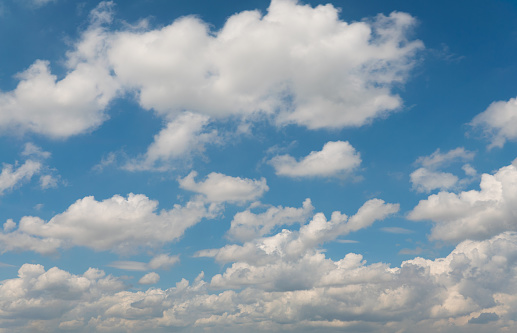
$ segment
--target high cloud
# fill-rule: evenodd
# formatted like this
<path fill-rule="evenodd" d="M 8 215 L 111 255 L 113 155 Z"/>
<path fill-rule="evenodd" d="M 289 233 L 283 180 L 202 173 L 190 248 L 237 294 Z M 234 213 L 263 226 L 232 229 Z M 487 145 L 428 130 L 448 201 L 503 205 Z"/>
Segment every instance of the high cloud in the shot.
<path fill-rule="evenodd" d="M 432 220 L 434 224 L 430 238 L 434 240 L 443 240 L 453 242 L 457 242 L 467 239 L 486 239 L 504 231 L 517 231 L 517 223 L 515 223 L 517 214 L 517 167 L 513 164 L 498 170 L 494 175 L 486 174 L 481 175 L 480 190 L 465 191 L 458 194 L 443 191 L 430 196 L 425 200 L 420 201 L 418 205 L 409 213 L 408 218 L 412 220 Z"/>
<path fill-rule="evenodd" d="M 387 16 L 380 14 L 373 19 L 350 23 L 339 20 L 338 9 L 329 4 L 315 7 L 300 4 L 293 0 L 273 0 L 264 16 L 258 11 L 246 11 L 232 15 L 219 31 L 211 31 L 208 24 L 195 17 L 183 17 L 164 27 L 154 29 L 109 31 L 107 27 L 112 20 L 112 2 L 102 2 L 91 14 L 91 23 L 65 58 L 67 73 L 61 79 L 51 73 L 49 61 L 36 60 L 29 68 L 18 75 L 19 83 L 14 90 L 0 93 L 0 127 L 14 131 L 29 131 L 55 138 L 64 138 L 93 130 L 108 118 L 107 109 L 113 99 L 126 93 L 135 93 L 140 105 L 169 118 L 186 110 L 213 117 L 244 116 L 257 112 L 272 115 L 278 124 L 294 123 L 311 128 L 341 128 L 345 126 L 359 126 L 402 107 L 402 99 L 391 90 L 393 86 L 404 82 L 414 62 L 415 53 L 424 47 L 421 41 L 408 41 L 407 36 L 416 20 L 406 13 L 394 12 Z"/>
<path fill-rule="evenodd" d="M 298 161 L 293 157 L 289 155 L 282 155 L 273 157 L 269 162 L 275 169 L 277 175 L 292 177 L 325 177 L 342 176 L 348 174 L 359 166 L 361 162 L 360 154 L 347 142 L 340 141 L 332 142 L 326 142 L 321 151 L 313 151 L 307 156 Z"/>
<path fill-rule="evenodd" d="M 497 147 L 502 147 L 508 140 L 513 141 L 517 139 L 517 98 L 513 98 L 507 101 L 500 101 L 494 102 L 483 112 L 479 114 L 471 121 L 470 125 L 481 128 L 491 141 L 488 147 L 490 148 Z"/>
<path fill-rule="evenodd" d="M 82 246 L 99 251 L 111 251 L 119 253 L 132 253 L 144 248 L 153 248 L 175 240 L 182 236 L 186 229 L 198 223 L 204 218 L 213 218 L 219 212 L 219 208 L 216 204 L 208 205 L 200 201 L 190 201 L 185 206 L 175 205 L 171 210 L 163 210 L 156 214 L 158 202 L 150 199 L 141 194 L 130 194 L 125 198 L 117 195 L 99 202 L 90 196 L 78 200 L 64 212 L 55 216 L 47 222 L 37 217 L 29 216 L 22 217 L 16 230 L 9 228 L 10 232 L 0 233 L 0 243 L 4 252 L 15 250 L 20 251 L 29 250 L 41 253 L 52 253 L 63 247 Z"/>
<path fill-rule="evenodd" d="M 374 331 L 392 333 L 405 331 L 428 332 L 430 326 L 436 331 L 459 332 L 498 332 L 511 331 L 516 314 L 517 254 L 517 233 L 506 232 L 487 240 L 462 242 L 448 256 L 431 260 L 417 258 L 403 262 L 399 268 L 380 263 L 367 264 L 360 254 L 349 253 L 339 260 L 333 261 L 320 252 L 308 253 L 297 262 L 277 257 L 277 262 L 266 269 L 261 277 L 267 282 L 237 290 L 211 291 L 202 273 L 191 283 L 184 279 L 169 289 L 152 288 L 141 291 L 128 291 L 120 280 L 92 267 L 78 276 L 55 267 L 45 270 L 42 265 L 26 264 L 20 268 L 18 277 L 2 281 L 0 285 L 0 324 L 14 332 L 29 331 L 35 326 L 44 331 L 70 330 L 95 331 L 167 332 L 181 328 L 195 333 L 216 327 L 227 332 L 293 331 L 309 328 L 320 332 L 351 331 Z M 274 278 L 285 283 L 272 291 L 267 281 Z M 141 282 L 154 283 L 158 277 L 153 275 Z"/>
<path fill-rule="evenodd" d="M 193 171 L 184 178 L 180 178 L 178 181 L 181 188 L 204 195 L 209 202 L 243 202 L 257 199 L 263 195 L 263 193 L 269 190 L 264 177 L 259 180 L 228 176 L 223 174 L 213 172 L 208 175 L 204 181 L 196 182 L 195 179 L 197 172 Z"/>

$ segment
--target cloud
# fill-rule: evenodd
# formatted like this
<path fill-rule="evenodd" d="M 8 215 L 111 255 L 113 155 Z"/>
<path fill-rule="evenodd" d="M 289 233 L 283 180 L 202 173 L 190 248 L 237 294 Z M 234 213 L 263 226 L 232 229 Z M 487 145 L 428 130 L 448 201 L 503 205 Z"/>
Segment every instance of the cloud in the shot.
<path fill-rule="evenodd" d="M 426 168 L 432 169 L 436 169 L 447 165 L 454 162 L 472 160 L 476 153 L 469 151 L 462 147 L 458 147 L 449 151 L 446 153 L 441 153 L 439 148 L 429 156 L 424 156 L 417 159 L 415 163 L 420 165 Z"/>
<path fill-rule="evenodd" d="M 7 190 L 13 189 L 17 185 L 25 181 L 29 181 L 33 175 L 38 173 L 42 167 L 41 163 L 36 161 L 28 160 L 23 164 L 16 168 L 10 164 L 4 164 L 2 170 L 0 174 L 0 196 Z"/>
<path fill-rule="evenodd" d="M 515 205 L 517 198 L 517 168 L 513 165 L 509 165 L 498 170 L 494 175 L 486 174 L 481 175 L 480 190 L 465 191 L 458 194 L 443 191 L 430 196 L 425 200 L 421 200 L 417 206 L 408 214 L 408 218 L 415 221 L 426 220 L 432 220 L 434 224 L 430 237 L 433 240 L 443 240 L 451 242 L 457 242 L 467 239 L 485 239 L 507 230 L 517 230 L 515 219 L 517 212 Z"/>
<path fill-rule="evenodd" d="M 513 141 L 517 139 L 517 98 L 511 98 L 510 100 L 493 102 L 485 111 L 477 115 L 470 123 L 471 126 L 482 129 L 491 142 L 488 147 L 490 149 L 494 147 L 503 147 L 506 141 Z"/>
<path fill-rule="evenodd" d="M 423 156 L 418 158 L 415 162 L 415 164 L 422 166 L 410 174 L 410 180 L 412 184 L 412 188 L 418 192 L 430 192 L 436 189 L 444 190 L 454 188 L 459 185 L 463 185 L 471 180 L 467 179 L 460 179 L 451 173 L 439 171 L 439 169 L 447 166 L 450 164 L 458 162 L 471 160 L 475 157 L 475 153 L 464 149 L 462 146 L 449 151 L 446 153 L 441 153 L 439 148 L 429 156 Z M 464 164 L 463 169 L 467 176 L 473 177 L 476 175 L 476 171 L 468 164 Z"/>
<path fill-rule="evenodd" d="M 204 195 L 209 202 L 244 202 L 254 200 L 262 196 L 264 192 L 269 190 L 264 177 L 258 180 L 237 177 L 233 177 L 218 173 L 213 172 L 209 174 L 203 182 L 196 182 L 195 179 L 197 172 L 193 171 L 184 178 L 177 179 L 181 188 Z"/>
<path fill-rule="evenodd" d="M 314 250 L 318 245 L 334 240 L 338 237 L 367 227 L 377 220 L 381 220 L 398 211 L 399 207 L 397 204 L 388 204 L 379 199 L 372 199 L 365 203 L 354 216 L 349 217 L 337 211 L 332 213 L 331 219 L 327 220 L 324 214 L 320 213 L 315 214 L 310 222 L 301 226 L 298 232 L 285 229 L 275 235 L 256 239 L 246 242 L 242 245 L 227 245 L 219 249 L 202 250 L 196 255 L 202 257 L 213 257 L 217 261 L 222 263 L 235 262 L 223 275 L 216 275 L 212 280 L 212 285 L 219 288 L 232 286 L 257 284 L 262 285 L 266 283 L 274 289 L 277 282 L 285 283 L 276 279 L 274 271 L 270 276 L 266 270 L 271 265 L 275 267 L 279 264 L 282 268 L 285 262 L 299 262 L 301 268 L 313 271 L 317 269 L 304 261 L 300 263 L 303 258 L 309 258 L 314 254 Z M 293 272 L 293 274 L 303 279 L 304 272 Z"/>
<path fill-rule="evenodd" d="M 152 260 L 148 263 L 141 262 L 135 261 L 116 261 L 109 264 L 108 266 L 124 270 L 137 271 L 144 271 L 161 269 L 166 270 L 170 269 L 174 265 L 180 261 L 179 256 L 170 256 L 166 254 L 161 254 L 152 258 Z"/>
<path fill-rule="evenodd" d="M 340 141 L 332 142 L 326 142 L 321 151 L 312 151 L 309 155 L 298 161 L 293 157 L 289 155 L 281 155 L 273 157 L 269 162 L 275 169 L 277 175 L 292 177 L 326 177 L 341 176 L 349 173 L 358 167 L 361 162 L 360 154 L 347 142 Z"/>
<path fill-rule="evenodd" d="M 128 162 L 123 168 L 134 171 L 139 170 L 150 170 L 154 169 L 161 170 L 167 170 L 170 166 L 172 161 L 187 158 L 196 153 L 203 152 L 206 144 L 212 144 L 218 142 L 219 138 L 216 130 L 206 131 L 205 129 L 209 122 L 209 117 L 189 112 L 184 112 L 167 124 L 166 128 L 162 129 L 154 138 L 154 142 L 149 146 L 146 153 L 142 156 Z"/>
<path fill-rule="evenodd" d="M 148 285 L 149 284 L 155 284 L 159 282 L 160 278 L 159 274 L 158 274 L 154 272 L 150 272 L 142 277 L 138 282 L 140 284 Z"/>
<path fill-rule="evenodd" d="M 278 125 L 293 123 L 313 129 L 359 126 L 402 108 L 402 99 L 391 90 L 405 81 L 415 61 L 415 53 L 423 48 L 422 42 L 408 40 L 407 36 L 416 22 L 409 14 L 394 12 L 387 16 L 380 14 L 372 19 L 349 23 L 339 20 L 339 10 L 329 4 L 315 7 L 300 4 L 293 0 L 273 0 L 264 16 L 258 11 L 244 11 L 230 16 L 220 31 L 210 31 L 210 25 L 193 16 L 183 17 L 166 26 L 155 29 L 146 28 L 109 31 L 107 27 L 113 20 L 113 2 L 102 2 L 90 13 L 90 24 L 64 58 L 66 74 L 61 79 L 52 74 L 49 61 L 36 60 L 29 68 L 18 75 L 19 83 L 14 90 L 0 93 L 0 128 L 16 133 L 29 131 L 53 138 L 65 138 L 94 130 L 108 119 L 107 110 L 111 101 L 125 93 L 134 93 L 141 107 L 154 110 L 168 120 L 187 110 L 217 119 L 233 116 L 246 118 L 257 113 L 270 115 Z"/>
<path fill-rule="evenodd" d="M 4 252 L 13 250 L 24 251 L 28 250 L 43 253 L 52 253 L 61 248 L 76 246 L 83 246 L 99 251 L 111 251 L 119 253 L 130 253 L 137 252 L 143 248 L 155 248 L 161 245 L 175 240 L 182 236 L 186 229 L 198 223 L 204 218 L 212 218 L 216 216 L 220 209 L 216 204 L 208 205 L 200 201 L 190 201 L 185 206 L 175 205 L 171 210 L 163 210 L 156 214 L 158 202 L 150 199 L 144 195 L 131 193 L 125 198 L 117 195 L 99 202 L 91 196 L 78 200 L 64 212 L 56 215 L 47 222 L 38 217 L 28 216 L 22 217 L 16 230 L 0 234 L 0 242 Z"/>
<path fill-rule="evenodd" d="M 437 172 L 431 171 L 425 168 L 419 168 L 410 174 L 410 179 L 414 190 L 418 192 L 429 192 L 435 189 L 448 189 L 452 188 L 456 185 L 458 181 L 458 177 L 450 173 L 442 172 Z"/>
<path fill-rule="evenodd" d="M 311 203 L 311 200 L 307 198 L 303 203 L 302 207 L 298 208 L 277 206 L 278 207 L 271 207 L 262 213 L 256 214 L 251 212 L 250 209 L 236 214 L 233 219 L 228 234 L 231 239 L 242 241 L 248 241 L 261 236 L 268 234 L 271 230 L 277 226 L 287 225 L 291 225 L 295 223 L 304 224 L 311 216 L 314 208 Z"/>
<path fill-rule="evenodd" d="M 94 331 L 120 330 L 138 332 L 164 332 L 179 328 L 194 332 L 213 329 L 214 325 L 228 332 L 249 332 L 299 330 L 307 329 L 328 332 L 339 330 L 366 330 L 393 333 L 402 331 L 427 332 L 431 326 L 436 331 L 459 332 L 511 331 L 515 316 L 517 273 L 514 268 L 517 263 L 517 232 L 506 232 L 487 240 L 462 242 L 447 256 L 431 260 L 418 257 L 404 262 L 397 268 L 381 263 L 368 264 L 360 254 L 348 253 L 343 258 L 334 260 L 328 258 L 321 252 L 310 251 L 292 262 L 288 258 L 275 256 L 268 266 L 249 266 L 246 274 L 255 274 L 255 283 L 247 287 L 243 282 L 237 290 L 212 291 L 201 273 L 192 283 L 184 279 L 167 289 L 151 288 L 140 291 L 125 290 L 120 280 L 92 267 L 82 274 L 75 275 L 55 267 L 45 270 L 42 265 L 26 264 L 19 269 L 18 277 L 0 282 L 0 309 L 2 313 L 1 324 L 13 331 L 27 331 L 34 325 L 46 331 L 56 331 L 58 327 Z M 272 278 L 277 280 L 276 288 L 270 291 Z M 262 274 L 255 270 L 262 267 Z"/>
<path fill-rule="evenodd" d="M 30 142 L 29 142 L 25 144 L 24 149 L 21 154 L 23 156 L 33 157 L 35 158 L 46 159 L 50 157 L 52 153 L 45 151 L 43 151 L 42 148 Z"/>

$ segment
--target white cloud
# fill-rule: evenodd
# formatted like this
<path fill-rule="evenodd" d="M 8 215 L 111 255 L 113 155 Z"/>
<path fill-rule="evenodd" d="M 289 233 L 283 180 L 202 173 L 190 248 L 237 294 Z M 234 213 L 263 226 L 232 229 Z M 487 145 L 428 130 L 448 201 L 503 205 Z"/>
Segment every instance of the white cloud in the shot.
<path fill-rule="evenodd" d="M 0 196 L 5 191 L 13 188 L 17 185 L 25 181 L 29 181 L 33 175 L 38 173 L 42 167 L 41 163 L 36 161 L 28 160 L 23 164 L 16 168 L 9 164 L 4 164 L 2 170 L 0 174 Z"/>
<path fill-rule="evenodd" d="M 319 6 L 315 8 L 292 1 L 273 0 L 265 16 L 256 11 L 246 11 L 232 15 L 220 31 L 211 33 L 207 24 L 194 17 L 184 17 L 165 27 L 143 33 L 122 32 L 115 35 L 108 55 L 115 72 L 123 84 L 138 89 L 140 105 L 147 109 L 154 109 L 163 114 L 186 109 L 214 116 L 224 116 L 257 112 L 274 113 L 280 111 L 279 121 L 297 123 L 311 128 L 356 126 L 401 107 L 401 99 L 390 92 L 392 85 L 404 81 L 408 70 L 412 67 L 413 55 L 423 46 L 420 41 L 407 41 L 406 34 L 414 23 L 414 19 L 405 13 L 393 13 L 388 17 L 380 15 L 370 22 L 363 21 L 349 24 L 338 19 L 338 10 L 331 5 Z"/>
<path fill-rule="evenodd" d="M 439 148 L 430 155 L 419 157 L 415 162 L 415 164 L 423 166 L 411 173 L 410 178 L 413 189 L 419 192 L 430 192 L 436 189 L 442 190 L 455 188 L 470 181 L 469 179 L 460 179 L 451 173 L 439 171 L 439 169 L 447 166 L 452 163 L 471 160 L 475 157 L 475 153 L 464 149 L 462 146 L 449 151 L 446 153 L 441 153 Z M 470 165 L 466 164 L 462 167 L 467 176 L 473 177 L 476 175 L 476 171 Z"/>
<path fill-rule="evenodd" d="M 265 16 L 257 11 L 245 11 L 231 15 L 220 31 L 211 31 L 208 24 L 195 17 L 183 17 L 166 26 L 154 30 L 148 28 L 108 31 L 105 26 L 112 21 L 114 2 L 102 2 L 90 14 L 90 24 L 65 57 L 66 73 L 62 79 L 52 75 L 49 61 L 37 60 L 26 70 L 18 75 L 19 83 L 14 90 L 0 93 L 0 128 L 16 133 L 28 131 L 56 138 L 64 138 L 93 130 L 102 124 L 108 117 L 106 110 L 113 99 L 125 92 L 135 93 L 142 108 L 152 109 L 169 118 L 187 110 L 212 117 L 247 116 L 256 112 L 274 115 L 278 124 L 294 123 L 311 128 L 340 128 L 346 126 L 360 126 L 374 119 L 399 109 L 402 104 L 401 98 L 391 91 L 393 86 L 404 82 L 414 62 L 414 54 L 424 46 L 420 41 L 408 41 L 407 36 L 416 20 L 406 13 L 394 12 L 387 16 L 379 15 L 373 19 L 350 23 L 339 20 L 337 9 L 330 4 L 314 8 L 289 0 L 273 0 Z"/>
<path fill-rule="evenodd" d="M 344 175 L 351 172 L 359 166 L 361 162 L 360 154 L 347 142 L 340 141 L 332 142 L 326 142 L 321 151 L 312 151 L 309 155 L 298 161 L 293 157 L 289 155 L 282 155 L 273 157 L 269 163 L 275 168 L 276 174 L 291 177 L 330 177 Z"/>
<path fill-rule="evenodd" d="M 204 151 L 205 144 L 212 144 L 218 142 L 217 130 L 213 130 L 208 132 L 205 129 L 209 122 L 209 117 L 189 112 L 184 112 L 175 119 L 167 124 L 167 127 L 163 129 L 154 137 L 154 141 L 148 148 L 147 152 L 142 156 L 128 162 L 124 167 L 129 170 L 147 170 L 152 169 L 165 170 L 170 167 L 172 161 L 181 158 L 187 158 L 193 154 Z"/>
<path fill-rule="evenodd" d="M 29 250 L 44 253 L 51 253 L 62 247 L 83 246 L 99 251 L 104 251 L 108 250 L 120 253 L 129 253 L 138 251 L 142 248 L 149 247 L 153 248 L 175 240 L 182 236 L 185 230 L 205 218 L 214 218 L 220 209 L 216 204 L 208 205 L 200 201 L 190 201 L 185 206 L 175 205 L 171 210 L 163 210 L 156 214 L 158 202 L 150 199 L 141 194 L 129 194 L 127 198 L 116 195 L 111 198 L 101 201 L 96 201 L 92 196 L 77 200 L 64 212 L 55 216 L 47 222 L 37 217 L 29 216 L 22 217 L 17 230 L 7 233 L 0 233 L 0 241 L 3 251 L 22 250 Z"/>
<path fill-rule="evenodd" d="M 452 242 L 457 242 L 467 239 L 484 239 L 508 230 L 517 230 L 517 225 L 515 221 L 517 214 L 515 202 L 517 202 L 517 168 L 513 164 L 500 169 L 494 175 L 483 174 L 481 178 L 480 189 L 462 192 L 458 194 L 446 192 L 442 192 L 430 196 L 425 200 L 420 201 L 418 205 L 409 213 L 408 218 L 414 220 L 431 220 L 435 223 L 430 238 L 434 240 L 444 240 Z"/>
<path fill-rule="evenodd" d="M 209 289 L 202 272 L 192 283 L 184 279 L 169 289 L 150 288 L 142 291 L 123 290 L 124 286 L 121 281 L 97 269 L 91 268 L 82 275 L 75 275 L 55 267 L 45 271 L 42 265 L 26 264 L 21 267 L 16 278 L 4 280 L 0 285 L 0 323 L 12 331 L 29 331 L 35 326 L 46 331 L 55 331 L 59 328 L 98 331 L 166 332 L 179 328 L 194 332 L 210 331 L 215 325 L 227 332 L 252 332 L 298 330 L 310 329 L 320 332 L 334 332 L 338 330 L 362 331 L 366 330 L 391 333 L 404 331 L 421 332 L 435 331 L 466 332 L 509 331 L 513 328 L 517 302 L 516 294 L 517 233 L 506 232 L 484 241 L 465 241 L 458 245 L 448 256 L 432 260 L 417 258 L 403 262 L 399 268 L 380 263 L 367 264 L 360 254 L 350 253 L 335 261 L 325 257 L 321 251 L 309 251 L 297 260 L 276 256 L 269 264 L 244 266 L 244 262 L 238 263 L 255 282 L 247 288 L 245 277 L 239 285 L 239 290 L 226 290 L 215 292 Z M 240 267 L 234 263 L 225 274 Z M 238 282 L 236 275 L 232 281 Z"/>
<path fill-rule="evenodd" d="M 158 281 L 159 283 L 160 278 L 159 274 L 158 274 L 154 272 L 150 272 L 142 277 L 138 282 L 140 284 L 146 284 L 144 285 L 151 284 L 156 284 Z"/>
<path fill-rule="evenodd" d="M 137 271 L 144 271 L 161 269 L 166 270 L 170 269 L 174 265 L 179 262 L 179 256 L 170 256 L 166 254 L 161 254 L 152 258 L 149 263 L 140 262 L 136 261 L 116 261 L 109 264 L 108 266 L 124 270 Z"/>
<path fill-rule="evenodd" d="M 40 187 L 43 189 L 53 188 L 57 187 L 58 183 L 58 179 L 55 177 L 51 175 L 44 175 L 40 176 Z"/>
<path fill-rule="evenodd" d="M 256 214 L 251 212 L 250 209 L 236 214 L 233 219 L 228 234 L 230 238 L 241 241 L 248 241 L 267 234 L 276 226 L 291 225 L 295 223 L 304 224 L 312 214 L 314 208 L 311 203 L 311 199 L 307 199 L 303 202 L 303 206 L 299 208 L 287 207 L 277 206 L 279 207 L 271 207 L 262 213 Z"/>
<path fill-rule="evenodd" d="M 491 141 L 488 148 L 498 147 L 502 147 L 507 140 L 513 141 L 517 139 L 517 98 L 511 98 L 510 100 L 493 102 L 485 111 L 477 115 L 470 123 L 471 126 L 481 128 Z"/>
<path fill-rule="evenodd" d="M 475 157 L 475 153 L 464 149 L 463 147 L 459 147 L 449 151 L 446 153 L 441 153 L 439 148 L 429 156 L 424 156 L 417 159 L 415 163 L 429 169 L 436 169 L 447 165 L 454 162 L 461 161 L 466 161 L 471 160 Z"/>
<path fill-rule="evenodd" d="M 429 192 L 435 189 L 448 189 L 452 188 L 456 185 L 458 181 L 458 177 L 450 173 L 443 172 L 439 172 L 431 171 L 425 168 L 420 168 L 411 173 L 410 178 L 413 188 L 418 192 Z"/>
<path fill-rule="evenodd" d="M 195 178 L 197 176 L 197 172 L 193 171 L 184 178 L 177 179 L 181 188 L 204 195 L 209 202 L 242 202 L 254 200 L 262 196 L 264 192 L 269 190 L 264 177 L 258 180 L 237 177 L 233 177 L 214 172 L 210 173 L 204 181 L 196 183 Z"/>
<path fill-rule="evenodd" d="M 334 240 L 338 237 L 367 227 L 377 220 L 381 220 L 398 211 L 400 205 L 396 204 L 388 204 L 379 199 L 373 199 L 366 202 L 358 211 L 354 216 L 350 217 L 337 211 L 333 212 L 329 221 L 322 212 L 315 214 L 310 222 L 301 226 L 299 231 L 292 231 L 285 229 L 275 235 L 268 237 L 260 238 L 247 242 L 242 245 L 228 245 L 220 249 L 204 250 L 199 252 L 198 256 L 214 257 L 218 262 L 230 262 L 235 261 L 256 262 L 276 260 L 277 256 L 297 258 L 303 257 L 306 253 L 322 243 Z"/>
<path fill-rule="evenodd" d="M 43 151 L 42 148 L 30 142 L 29 142 L 25 144 L 24 149 L 21 154 L 23 156 L 27 156 L 37 158 L 46 159 L 50 157 L 52 153 L 45 151 Z"/>

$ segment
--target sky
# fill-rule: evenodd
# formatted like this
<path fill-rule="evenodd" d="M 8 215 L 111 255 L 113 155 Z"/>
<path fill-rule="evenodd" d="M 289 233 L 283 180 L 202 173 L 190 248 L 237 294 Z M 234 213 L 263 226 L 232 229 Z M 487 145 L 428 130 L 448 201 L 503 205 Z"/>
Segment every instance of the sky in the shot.
<path fill-rule="evenodd" d="M 141 0 L 137 1 L 0 0 L 0 332 L 513 332 L 517 326 L 517 24 L 517 2 L 508 0 L 450 1 L 371 0 L 299 1 L 292 0 L 190 1 Z"/>

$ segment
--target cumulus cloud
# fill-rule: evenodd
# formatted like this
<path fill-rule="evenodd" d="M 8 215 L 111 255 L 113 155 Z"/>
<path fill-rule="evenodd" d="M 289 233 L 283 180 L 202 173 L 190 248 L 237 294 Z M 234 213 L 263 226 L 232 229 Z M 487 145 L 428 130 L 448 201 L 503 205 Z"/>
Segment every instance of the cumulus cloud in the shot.
<path fill-rule="evenodd" d="M 277 175 L 292 177 L 330 177 L 348 174 L 359 166 L 361 162 L 360 154 L 347 142 L 340 141 L 332 142 L 326 142 L 321 151 L 312 151 L 309 155 L 298 161 L 293 157 L 289 155 L 281 155 L 273 157 L 269 162 L 275 169 Z"/>
<path fill-rule="evenodd" d="M 462 146 L 449 151 L 446 153 L 441 153 L 439 148 L 430 155 L 419 157 L 415 162 L 415 164 L 422 166 L 410 174 L 410 179 L 413 189 L 419 192 L 430 192 L 436 189 L 451 189 L 470 181 L 467 179 L 460 179 L 451 173 L 440 171 L 439 169 L 447 166 L 452 163 L 468 161 L 474 158 L 475 153 L 464 149 Z M 466 163 L 462 168 L 467 176 L 472 177 L 476 175 L 476 170 Z"/>
<path fill-rule="evenodd" d="M 193 171 L 184 178 L 178 180 L 181 188 L 204 195 L 209 202 L 242 202 L 254 200 L 262 196 L 264 192 L 269 190 L 264 177 L 259 180 L 228 176 L 223 174 L 213 172 L 208 175 L 204 181 L 196 182 L 195 179 L 197 172 Z"/>
<path fill-rule="evenodd" d="M 517 214 L 516 206 L 517 198 L 517 168 L 513 164 L 500 169 L 494 174 L 482 174 L 479 190 L 464 191 L 458 194 L 443 191 L 430 196 L 425 200 L 420 201 L 418 205 L 409 213 L 408 218 L 412 220 L 432 220 L 434 224 L 430 238 L 434 240 L 443 240 L 453 242 L 457 242 L 467 239 L 485 239 L 507 230 L 517 230 L 517 225 L 515 221 Z"/>
<path fill-rule="evenodd" d="M 315 214 L 310 222 L 301 226 L 298 232 L 285 229 L 272 236 L 260 238 L 247 242 L 242 245 L 227 245 L 219 249 L 202 250 L 196 255 L 202 257 L 213 257 L 217 261 L 223 263 L 234 263 L 223 273 L 212 277 L 211 286 L 215 288 L 238 288 L 250 285 L 258 285 L 271 290 L 281 290 L 301 288 L 308 285 L 312 285 L 322 271 L 326 271 L 329 262 L 321 259 L 325 256 L 315 248 L 326 242 L 334 240 L 338 237 L 368 227 L 377 220 L 381 220 L 398 211 L 399 207 L 397 204 L 388 204 L 379 199 L 373 199 L 366 202 L 351 218 L 337 211 L 331 214 L 331 219 L 327 220 L 324 214 L 320 213 Z"/>
<path fill-rule="evenodd" d="M 0 285 L 0 307 L 2 324 L 14 331 L 27 331 L 33 324 L 47 331 L 54 331 L 58 328 L 98 331 L 120 330 L 138 332 L 164 332 L 179 328 L 194 332 L 201 332 L 216 326 L 228 332 L 248 332 L 298 330 L 309 329 L 324 332 L 334 332 L 338 330 L 362 331 L 366 330 L 392 333 L 404 331 L 427 332 L 431 326 L 435 331 L 464 332 L 509 331 L 514 325 L 517 285 L 517 273 L 514 268 L 517 263 L 517 233 L 506 232 L 487 240 L 462 242 L 446 257 L 431 260 L 418 257 L 404 262 L 397 268 L 381 263 L 367 264 L 362 255 L 350 253 L 335 261 L 325 257 L 322 252 L 309 252 L 296 263 L 276 256 L 276 272 L 271 267 L 263 272 L 262 278 L 267 280 L 271 274 L 284 282 L 283 288 L 271 289 L 267 283 L 257 283 L 248 287 L 241 284 L 239 290 L 226 290 L 215 292 L 209 289 L 202 272 L 192 283 L 184 279 L 169 289 L 152 288 L 141 291 L 124 290 L 121 281 L 93 268 L 81 275 L 75 275 L 55 267 L 45 271 L 42 265 L 26 264 L 21 267 L 17 278 L 3 280 Z M 299 274 L 303 268 L 305 274 Z"/>
<path fill-rule="evenodd" d="M 517 139 L 517 98 L 511 98 L 510 100 L 493 102 L 485 111 L 477 115 L 470 123 L 471 126 L 481 128 L 485 134 L 491 141 L 488 147 L 490 149 L 494 147 L 503 147 L 506 141 L 513 141 Z"/>
<path fill-rule="evenodd" d="M 0 174 L 0 195 L 4 193 L 5 191 L 13 188 L 17 185 L 25 181 L 29 181 L 33 175 L 38 173 L 42 167 L 41 163 L 36 161 L 31 160 L 27 160 L 25 163 L 17 167 L 10 164 L 4 164 L 2 170 Z"/>
<path fill-rule="evenodd" d="M 140 284 L 148 285 L 149 284 L 155 284 L 159 282 L 160 278 L 159 274 L 158 274 L 154 272 L 150 272 L 143 276 L 138 282 Z"/>
<path fill-rule="evenodd" d="M 154 142 L 148 147 L 147 151 L 144 155 L 130 161 L 123 167 L 129 170 L 147 170 L 152 169 L 165 170 L 170 167 L 172 161 L 182 158 L 187 158 L 196 153 L 203 152 L 206 144 L 218 142 L 218 135 L 216 130 L 206 131 L 205 129 L 209 122 L 209 118 L 207 116 L 196 114 L 189 112 L 184 112 L 176 118 L 168 123 L 166 127 L 159 132 L 154 138 Z"/>
<path fill-rule="evenodd" d="M 450 173 L 443 172 L 439 172 L 431 171 L 425 168 L 420 168 L 412 172 L 410 176 L 410 180 L 414 189 L 418 192 L 429 192 L 435 189 L 449 189 L 455 186 L 458 181 L 458 177 Z"/>
<path fill-rule="evenodd" d="M 329 4 L 313 8 L 293 0 L 272 0 L 266 14 L 255 11 L 245 11 L 231 15 L 220 31 L 210 31 L 210 25 L 195 17 L 183 17 L 164 27 L 109 31 L 106 26 L 112 21 L 113 2 L 102 2 L 90 14 L 90 24 L 65 57 L 66 74 L 61 79 L 52 74 L 49 61 L 36 60 L 29 68 L 18 75 L 19 83 L 14 90 L 0 93 L 0 128 L 16 131 L 29 131 L 55 138 L 64 138 L 93 130 L 108 118 L 106 110 L 112 100 L 126 92 L 134 93 L 142 108 L 154 110 L 168 119 L 186 110 L 212 117 L 247 116 L 256 113 L 270 114 L 278 124 L 295 123 L 312 129 L 359 126 L 398 109 L 402 106 L 402 99 L 392 91 L 393 86 L 404 82 L 414 62 L 415 53 L 424 47 L 421 42 L 408 40 L 407 36 L 416 20 L 406 13 L 394 12 L 387 16 L 381 14 L 371 19 L 347 24 L 338 17 L 339 10 Z"/>
<path fill-rule="evenodd" d="M 147 247 L 153 248 L 175 240 L 182 236 L 186 229 L 198 223 L 204 218 L 214 218 L 220 210 L 216 204 L 208 205 L 203 202 L 194 200 L 189 202 L 184 206 L 176 205 L 170 210 L 162 210 L 156 214 L 158 202 L 150 199 L 144 195 L 130 193 L 127 198 L 117 195 L 99 202 L 91 196 L 78 200 L 64 212 L 56 215 L 47 222 L 38 217 L 26 216 L 21 218 L 17 229 L 10 232 L 0 233 L 0 243 L 4 252 L 15 250 L 23 251 L 28 250 L 44 253 L 51 253 L 62 247 L 83 246 L 99 251 L 113 251 L 119 253 L 131 253 Z"/>
<path fill-rule="evenodd" d="M 287 225 L 291 225 L 295 223 L 304 224 L 311 216 L 314 208 L 311 203 L 311 200 L 307 198 L 303 203 L 302 207 L 298 208 L 277 206 L 268 208 L 265 212 L 256 214 L 257 213 L 252 213 L 250 209 L 236 214 L 233 219 L 228 234 L 231 239 L 242 241 L 248 241 L 261 236 L 268 234 L 271 230 L 277 226 Z"/>

